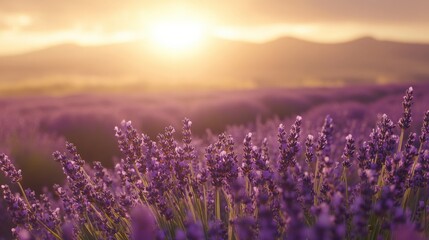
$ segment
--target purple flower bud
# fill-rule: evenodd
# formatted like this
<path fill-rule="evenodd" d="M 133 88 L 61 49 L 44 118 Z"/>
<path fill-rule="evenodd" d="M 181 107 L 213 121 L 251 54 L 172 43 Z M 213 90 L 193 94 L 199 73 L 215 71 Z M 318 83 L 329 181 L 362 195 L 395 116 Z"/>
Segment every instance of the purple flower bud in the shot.
<path fill-rule="evenodd" d="M 331 153 L 331 145 L 333 140 L 334 126 L 332 117 L 329 115 L 327 115 L 324 122 L 322 129 L 319 135 L 320 136 L 319 138 L 317 150 L 320 151 L 321 156 L 329 156 Z"/>
<path fill-rule="evenodd" d="M 411 87 L 409 87 L 406 92 L 404 98 L 403 96 L 403 100 L 402 104 L 404 109 L 403 116 L 404 117 L 401 117 L 398 123 L 401 128 L 404 129 L 408 129 L 410 126 L 412 120 L 411 113 L 411 107 L 413 103 L 413 88 Z"/>
<path fill-rule="evenodd" d="M 346 138 L 346 144 L 343 153 L 342 157 L 343 161 L 343 165 L 345 168 L 349 168 L 350 167 L 352 163 L 350 162 L 353 160 L 355 149 L 354 140 L 351 134 L 349 134 Z"/>
<path fill-rule="evenodd" d="M 305 142 L 306 150 L 305 154 L 306 158 L 305 161 L 306 159 L 307 164 L 309 164 L 313 161 L 315 157 L 314 150 L 314 136 L 312 135 L 308 135 Z"/>
<path fill-rule="evenodd" d="M 7 209 L 12 218 L 12 221 L 17 224 L 28 224 L 30 212 L 27 205 L 25 204 L 23 199 L 18 195 L 13 195 L 8 185 L 1 185 L 1 187 L 3 194 L 3 198 L 7 205 Z"/>
<path fill-rule="evenodd" d="M 252 140 L 252 133 L 248 133 L 243 141 L 244 148 L 243 149 L 244 154 L 243 155 L 243 160 L 241 168 L 244 176 L 248 177 L 250 172 L 253 168 L 252 149 L 253 148 L 251 140 Z"/>
<path fill-rule="evenodd" d="M 10 178 L 11 181 L 17 183 L 15 182 L 20 182 L 22 179 L 22 174 L 20 168 L 18 171 L 12 163 L 8 156 L 3 153 L 1 153 L 0 156 L 0 168 L 3 172 L 6 177 Z"/>
<path fill-rule="evenodd" d="M 290 132 L 288 137 L 286 139 L 286 133 L 283 124 L 279 124 L 278 135 L 278 141 L 280 145 L 279 147 L 280 153 L 280 160 L 279 162 L 280 166 L 279 173 L 284 174 L 289 167 L 295 166 L 296 162 L 296 156 L 300 149 L 300 145 L 299 140 L 301 130 L 302 116 L 297 116 L 295 121 L 291 128 Z"/>
<path fill-rule="evenodd" d="M 420 140 L 421 144 L 423 144 L 429 140 L 429 110 L 427 111 L 426 111 L 424 116 L 423 123 L 422 127 L 421 128 Z"/>

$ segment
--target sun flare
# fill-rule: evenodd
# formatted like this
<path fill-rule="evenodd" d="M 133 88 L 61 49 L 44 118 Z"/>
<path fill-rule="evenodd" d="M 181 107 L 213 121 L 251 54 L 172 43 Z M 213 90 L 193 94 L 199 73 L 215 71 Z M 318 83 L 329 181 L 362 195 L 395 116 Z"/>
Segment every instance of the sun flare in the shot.
<path fill-rule="evenodd" d="M 168 19 L 170 20 L 161 21 L 154 23 L 150 28 L 150 38 L 154 45 L 168 51 L 179 52 L 187 51 L 191 51 L 195 49 L 201 42 L 204 35 L 204 28 L 203 24 L 197 21 L 178 19 Z"/>

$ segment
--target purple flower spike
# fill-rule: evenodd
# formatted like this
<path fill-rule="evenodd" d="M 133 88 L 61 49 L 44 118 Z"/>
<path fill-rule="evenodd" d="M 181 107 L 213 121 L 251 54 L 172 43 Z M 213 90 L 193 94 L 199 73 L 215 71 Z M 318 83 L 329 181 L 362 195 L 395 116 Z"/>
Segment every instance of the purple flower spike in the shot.
<path fill-rule="evenodd" d="M 18 196 L 14 196 L 10 189 L 8 185 L 1 185 L 1 187 L 3 194 L 4 201 L 6 202 L 8 210 L 11 216 L 14 223 L 19 224 L 24 224 L 28 223 L 29 219 L 29 214 L 30 214 L 29 210 L 27 206 L 24 202 L 22 198 Z"/>
<path fill-rule="evenodd" d="M 20 182 L 22 179 L 22 174 L 20 168 L 18 171 L 12 163 L 8 156 L 2 153 L 1 155 L 0 153 L 0 168 L 3 172 L 6 177 L 10 178 L 12 182 Z"/>
<path fill-rule="evenodd" d="M 252 133 L 248 133 L 243 141 L 244 148 L 243 151 L 244 152 L 243 156 L 243 160 L 241 168 L 244 176 L 249 176 L 249 174 L 253 168 L 252 149 Z"/>
<path fill-rule="evenodd" d="M 354 142 L 355 142 L 351 134 L 349 134 L 346 138 L 346 145 L 342 156 L 343 160 L 343 166 L 347 168 L 348 168 L 351 166 L 351 162 L 354 156 L 355 148 Z"/>
<path fill-rule="evenodd" d="M 305 161 L 306 159 L 307 164 L 309 164 L 313 161 L 315 157 L 314 150 L 314 136 L 312 135 L 308 135 L 305 142 L 306 150 L 305 154 L 306 158 Z"/>
<path fill-rule="evenodd" d="M 332 117 L 329 115 L 327 115 L 324 122 L 322 129 L 320 133 L 319 143 L 318 150 L 322 151 L 321 153 L 323 157 L 325 156 L 329 156 L 331 153 L 331 146 L 333 139 L 334 129 L 334 125 Z"/>
<path fill-rule="evenodd" d="M 421 130 L 420 140 L 421 144 L 423 144 L 427 141 L 429 140 L 429 110 L 427 111 L 426 111 L 424 116 L 423 123 Z"/>
<path fill-rule="evenodd" d="M 283 124 L 280 124 L 278 131 L 278 140 L 280 144 L 279 148 L 281 156 L 280 162 L 280 172 L 285 173 L 288 168 L 296 165 L 296 156 L 300 149 L 299 139 L 301 130 L 302 116 L 297 116 L 295 121 L 291 128 L 289 135 L 286 140 L 286 133 Z"/>
<path fill-rule="evenodd" d="M 194 157 L 195 159 L 194 150 L 195 150 L 193 146 L 191 145 L 192 143 L 192 133 L 191 129 L 192 123 L 188 118 L 186 118 L 183 120 L 183 124 L 182 133 L 183 137 L 184 149 L 187 154 L 189 154 L 187 159 L 185 160 L 192 160 Z"/>
<path fill-rule="evenodd" d="M 413 103 L 413 88 L 411 87 L 409 87 L 406 92 L 404 98 L 403 96 L 403 100 L 402 104 L 404 109 L 403 116 L 399 121 L 398 123 L 401 128 L 404 129 L 408 129 L 410 126 L 412 120 L 411 113 L 411 107 Z"/>

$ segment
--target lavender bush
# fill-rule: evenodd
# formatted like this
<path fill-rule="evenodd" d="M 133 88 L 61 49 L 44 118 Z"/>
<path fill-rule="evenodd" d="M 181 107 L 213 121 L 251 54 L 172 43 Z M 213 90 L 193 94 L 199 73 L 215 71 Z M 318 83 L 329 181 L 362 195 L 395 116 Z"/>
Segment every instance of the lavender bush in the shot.
<path fill-rule="evenodd" d="M 353 135 L 356 129 L 349 129 L 348 134 L 338 135 L 335 119 L 328 115 L 325 119 L 321 129 L 316 132 L 304 128 L 302 117 L 298 115 L 288 131 L 284 124 L 278 125 L 276 136 L 257 136 L 253 133 L 242 134 L 243 144 L 238 145 L 232 136 L 225 133 L 221 134 L 206 147 L 192 138 L 191 121 L 184 118 L 180 141 L 173 126 L 168 127 L 154 139 L 145 134 L 140 134 L 129 121 L 124 121 L 114 129 L 122 157 L 112 169 L 104 168 L 100 162 L 95 162 L 90 166 L 84 161 L 73 144 L 66 143 L 66 152 L 55 152 L 52 157 L 61 165 L 67 181 L 63 186 L 55 185 L 52 192 L 47 191 L 38 197 L 33 190 L 22 187 L 22 173 L 5 154 L 0 154 L 0 168 L 12 184 L 1 186 L 4 201 L 14 225 L 12 232 L 17 239 L 380 239 L 395 239 L 405 235 L 413 235 L 414 239 L 429 237 L 428 206 L 429 155 L 429 110 L 423 113 L 423 122 L 418 132 L 412 131 L 413 119 L 418 118 L 412 110 L 414 93 L 411 87 L 406 92 L 403 100 L 402 115 L 398 121 L 394 121 L 386 114 L 382 115 L 366 139 Z"/>

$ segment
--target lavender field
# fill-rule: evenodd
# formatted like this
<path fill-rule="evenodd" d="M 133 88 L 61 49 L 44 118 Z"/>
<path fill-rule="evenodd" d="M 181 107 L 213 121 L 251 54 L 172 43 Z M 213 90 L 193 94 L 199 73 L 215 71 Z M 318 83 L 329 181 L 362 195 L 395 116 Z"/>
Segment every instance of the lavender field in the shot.
<path fill-rule="evenodd" d="M 328 0 L 203 1 L 177 0 L 152 1 L 80 0 L 68 1 L 46 0 L 0 1 L 0 240 L 273 240 L 429 240 L 429 25 L 429 0 L 397 1 L 393 0 L 361 1 Z"/>
<path fill-rule="evenodd" d="M 2 107 L 0 141 L 0 165 L 3 172 L 1 209 L 3 238 L 35 239 L 403 239 L 407 238 L 424 239 L 429 237 L 428 211 L 429 143 L 429 84 L 415 83 L 411 89 L 408 85 L 390 85 L 331 88 L 267 89 L 234 91 L 150 94 L 86 94 L 62 96 L 9 96 L 0 99 Z"/>
<path fill-rule="evenodd" d="M 180 120 L 187 117 L 193 120 L 193 136 L 207 143 L 219 134 L 226 131 L 237 139 L 243 138 L 246 131 L 262 131 L 274 136 L 277 126 L 281 122 L 290 125 L 297 114 L 304 116 L 305 131 L 313 134 L 319 130 L 325 116 L 329 114 L 338 120 L 338 130 L 357 132 L 366 136 L 374 125 L 378 114 L 386 113 L 396 118 L 400 117 L 398 109 L 403 91 L 408 85 L 390 85 L 388 86 L 359 86 L 351 88 L 312 88 L 294 89 L 203 92 L 187 92 L 127 94 L 122 93 L 98 94 L 82 94 L 59 96 L 49 96 L 43 95 L 7 97 L 0 98 L 0 105 L 3 113 L 0 117 L 1 130 L 0 135 L 0 151 L 9 155 L 27 172 L 51 171 L 47 174 L 35 174 L 24 179 L 26 185 L 40 190 L 44 185 L 51 185 L 64 179 L 60 167 L 51 160 L 51 154 L 56 150 L 65 150 L 65 141 L 73 142 L 79 149 L 79 153 L 88 161 L 100 161 L 107 166 L 114 167 L 113 160 L 121 157 L 112 129 L 124 119 L 131 120 L 136 128 L 154 138 L 167 126 L 171 125 L 178 129 L 182 126 Z M 421 100 L 413 106 L 424 112 L 425 91 L 415 93 Z M 428 89 L 428 84 L 415 84 L 416 89 Z M 260 142 L 268 134 L 257 134 Z M 351 119 L 346 121 L 338 119 Z"/>

